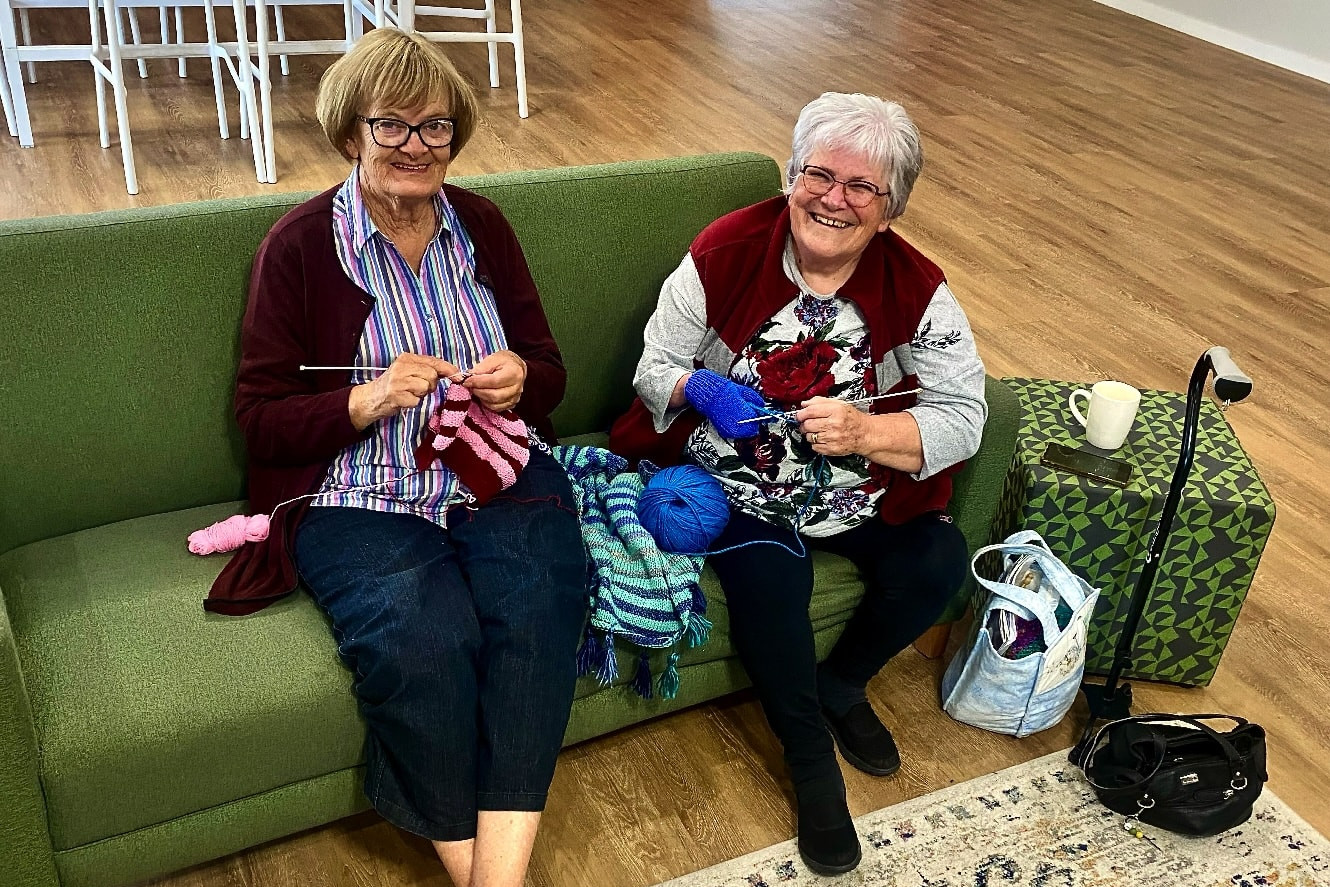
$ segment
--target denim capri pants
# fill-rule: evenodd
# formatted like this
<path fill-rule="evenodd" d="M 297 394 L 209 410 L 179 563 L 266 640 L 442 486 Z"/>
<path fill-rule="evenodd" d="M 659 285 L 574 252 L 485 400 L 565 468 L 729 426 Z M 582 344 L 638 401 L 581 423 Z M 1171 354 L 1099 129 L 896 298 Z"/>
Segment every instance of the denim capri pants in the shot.
<path fill-rule="evenodd" d="M 354 687 L 367 728 L 365 794 L 385 820 L 435 842 L 475 838 L 478 810 L 542 811 L 569 715 L 576 677 L 575 654 L 588 605 L 584 548 L 568 476 L 553 458 L 535 450 L 516 483 L 480 508 L 450 510 L 446 529 L 423 517 L 342 507 L 312 507 L 299 528 L 293 552 L 304 584 L 329 617 L 341 659 L 353 673 Z"/>

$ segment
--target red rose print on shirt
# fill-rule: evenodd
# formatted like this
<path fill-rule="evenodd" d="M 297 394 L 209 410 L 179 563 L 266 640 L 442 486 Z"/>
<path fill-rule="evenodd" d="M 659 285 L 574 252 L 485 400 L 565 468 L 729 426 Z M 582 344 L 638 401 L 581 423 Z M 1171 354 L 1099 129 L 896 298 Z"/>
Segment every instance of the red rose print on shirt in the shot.
<path fill-rule="evenodd" d="M 760 390 L 768 400 L 791 408 L 812 397 L 827 395 L 835 382 L 831 372 L 838 356 L 834 347 L 825 341 L 814 338 L 807 338 L 788 347 L 774 351 L 757 363 L 756 370 L 761 380 Z"/>

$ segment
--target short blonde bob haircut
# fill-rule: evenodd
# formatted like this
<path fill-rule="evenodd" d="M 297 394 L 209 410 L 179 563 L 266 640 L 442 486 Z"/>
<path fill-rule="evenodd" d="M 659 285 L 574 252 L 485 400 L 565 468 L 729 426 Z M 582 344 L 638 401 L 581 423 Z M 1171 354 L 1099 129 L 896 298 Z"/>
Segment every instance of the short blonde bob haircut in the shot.
<path fill-rule="evenodd" d="M 355 116 L 370 114 L 375 107 L 411 109 L 434 103 L 445 103 L 456 122 L 450 156 L 456 157 L 469 139 L 476 125 L 477 105 L 474 91 L 438 45 L 421 36 L 386 27 L 372 30 L 357 41 L 350 51 L 331 65 L 321 77 L 316 103 L 316 116 L 330 144 L 348 160 L 357 160 L 347 149 L 347 142 L 353 139 L 358 122 Z"/>

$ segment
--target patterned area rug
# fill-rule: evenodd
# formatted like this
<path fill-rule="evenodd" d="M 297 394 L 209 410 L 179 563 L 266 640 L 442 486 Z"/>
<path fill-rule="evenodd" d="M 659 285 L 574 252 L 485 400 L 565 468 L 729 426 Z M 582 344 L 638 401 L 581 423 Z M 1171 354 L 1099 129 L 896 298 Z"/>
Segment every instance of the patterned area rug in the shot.
<path fill-rule="evenodd" d="M 1211 839 L 1186 838 L 1146 826 L 1147 839 L 1137 839 L 1123 829 L 1123 818 L 1099 804 L 1078 769 L 1070 765 L 1063 751 L 859 817 L 856 822 L 863 845 L 863 861 L 854 872 L 833 879 L 814 875 L 801 863 L 792 840 L 669 882 L 667 887 L 777 887 L 781 885 L 822 884 L 849 887 L 1101 887 L 1127 885 L 1161 887 L 1330 887 L 1330 844 L 1266 788 L 1247 824 Z"/>

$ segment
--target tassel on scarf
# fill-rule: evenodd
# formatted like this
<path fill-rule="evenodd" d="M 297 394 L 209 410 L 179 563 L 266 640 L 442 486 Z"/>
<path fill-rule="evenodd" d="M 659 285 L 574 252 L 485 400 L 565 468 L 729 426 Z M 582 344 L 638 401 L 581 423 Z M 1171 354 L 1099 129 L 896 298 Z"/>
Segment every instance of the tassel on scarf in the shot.
<path fill-rule="evenodd" d="M 671 700 L 677 697 L 680 682 L 677 665 L 680 655 L 676 652 L 671 652 L 668 658 L 666 668 L 661 675 L 658 684 L 661 697 L 667 700 Z"/>
<path fill-rule="evenodd" d="M 707 600 L 701 589 L 700 584 L 694 583 L 691 588 L 692 602 L 692 612 L 704 614 L 707 612 L 708 604 Z"/>
<path fill-rule="evenodd" d="M 712 623 L 699 612 L 693 612 L 689 618 L 687 632 L 690 647 L 698 647 L 707 643 Z"/>
<path fill-rule="evenodd" d="M 597 679 L 601 686 L 607 686 L 613 683 L 618 677 L 617 657 L 613 633 L 606 633 L 603 639 L 602 659 L 596 671 Z"/>
<path fill-rule="evenodd" d="M 578 676 L 584 676 L 593 672 L 602 655 L 599 642 L 594 630 L 588 626 L 585 638 L 577 654 L 577 672 Z"/>
<path fill-rule="evenodd" d="M 633 688 L 642 699 L 652 699 L 652 677 L 650 669 L 649 656 L 648 651 L 643 651 L 639 656 L 636 674 L 632 683 Z"/>

